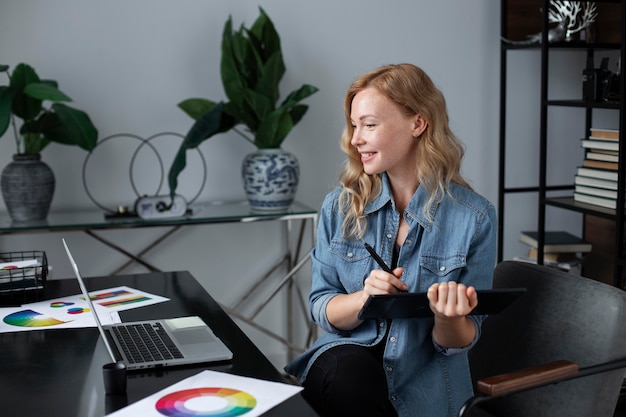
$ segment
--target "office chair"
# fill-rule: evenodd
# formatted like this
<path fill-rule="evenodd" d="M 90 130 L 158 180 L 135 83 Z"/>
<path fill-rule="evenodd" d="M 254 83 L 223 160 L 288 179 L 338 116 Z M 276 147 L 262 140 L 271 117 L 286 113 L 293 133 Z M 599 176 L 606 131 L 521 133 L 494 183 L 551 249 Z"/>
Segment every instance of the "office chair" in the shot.
<path fill-rule="evenodd" d="M 480 340 L 468 354 L 476 395 L 467 401 L 459 416 L 480 417 L 586 417 L 609 417 L 613 415 L 624 379 L 626 364 L 626 292 L 613 286 L 544 266 L 506 260 L 497 266 L 494 273 L 494 288 L 526 287 L 528 291 L 499 314 L 490 316 L 484 321 Z"/>

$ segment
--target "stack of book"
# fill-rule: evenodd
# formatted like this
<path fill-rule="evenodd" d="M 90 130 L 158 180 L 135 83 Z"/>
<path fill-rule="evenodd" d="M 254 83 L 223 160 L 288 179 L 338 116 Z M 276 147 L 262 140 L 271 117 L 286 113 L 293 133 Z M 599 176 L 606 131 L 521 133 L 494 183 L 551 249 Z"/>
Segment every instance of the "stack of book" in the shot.
<path fill-rule="evenodd" d="M 585 158 L 582 166 L 578 167 L 575 182 L 574 200 L 580 202 L 616 209 L 617 192 L 619 145 L 619 130 L 592 128 L 590 137 L 581 140 L 582 146 L 585 150 Z"/>
<path fill-rule="evenodd" d="M 544 264 L 564 270 L 569 271 L 574 267 L 579 265 L 582 253 L 591 252 L 592 244 L 568 232 L 564 231 L 545 231 L 544 240 Z M 538 239 L 538 232 L 534 231 L 522 231 L 520 237 L 520 241 L 526 244 L 530 247 L 529 252 L 527 257 L 518 257 L 515 259 L 534 263 L 537 261 Z"/>

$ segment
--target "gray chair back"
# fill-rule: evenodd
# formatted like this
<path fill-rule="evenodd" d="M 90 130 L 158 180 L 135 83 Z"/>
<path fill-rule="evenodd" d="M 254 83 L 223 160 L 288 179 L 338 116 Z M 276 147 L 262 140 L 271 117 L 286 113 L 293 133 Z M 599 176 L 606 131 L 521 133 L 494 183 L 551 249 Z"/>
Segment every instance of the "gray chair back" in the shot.
<path fill-rule="evenodd" d="M 576 362 L 581 368 L 620 359 L 626 357 L 626 291 L 586 278 L 570 274 L 548 267 L 513 261 L 504 261 L 496 267 L 494 275 L 494 288 L 526 287 L 527 292 L 501 313 L 487 318 L 483 325 L 481 338 L 478 343 L 469 353 L 472 376 L 474 380 L 562 359 Z M 484 402 L 471 416 L 531 417 L 585 416 L 592 417 L 613 416 L 624 377 L 624 370 L 617 370 L 568 381 Z"/>

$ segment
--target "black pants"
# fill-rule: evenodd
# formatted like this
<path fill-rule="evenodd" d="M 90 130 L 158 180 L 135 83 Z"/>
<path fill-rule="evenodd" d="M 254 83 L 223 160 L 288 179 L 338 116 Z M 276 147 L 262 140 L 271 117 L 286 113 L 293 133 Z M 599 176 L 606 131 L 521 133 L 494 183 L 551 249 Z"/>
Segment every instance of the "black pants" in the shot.
<path fill-rule="evenodd" d="M 388 398 L 388 390 L 382 362 L 382 352 L 376 348 L 370 348 L 348 344 L 334 347 L 323 353 L 313 364 L 304 383 L 303 396 L 309 403 L 322 417 L 345 416 L 373 417 L 390 417 L 397 416 L 396 412 Z"/>

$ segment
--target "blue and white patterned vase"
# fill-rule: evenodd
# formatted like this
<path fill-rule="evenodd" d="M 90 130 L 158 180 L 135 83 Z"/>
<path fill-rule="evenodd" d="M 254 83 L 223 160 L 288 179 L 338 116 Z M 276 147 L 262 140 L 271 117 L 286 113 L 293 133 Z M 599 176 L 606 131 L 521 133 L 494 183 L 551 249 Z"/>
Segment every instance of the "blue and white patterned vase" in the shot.
<path fill-rule="evenodd" d="M 279 148 L 274 149 L 260 149 L 245 156 L 242 165 L 242 176 L 245 193 L 252 209 L 264 211 L 284 211 L 293 203 L 299 182 L 299 163 L 294 155 Z"/>

